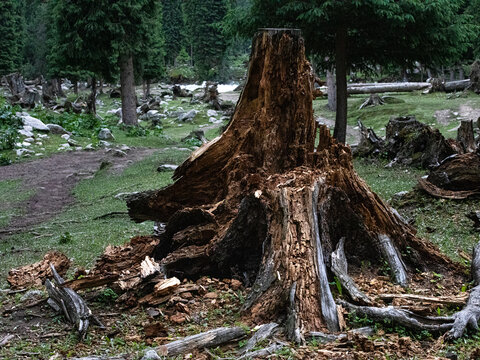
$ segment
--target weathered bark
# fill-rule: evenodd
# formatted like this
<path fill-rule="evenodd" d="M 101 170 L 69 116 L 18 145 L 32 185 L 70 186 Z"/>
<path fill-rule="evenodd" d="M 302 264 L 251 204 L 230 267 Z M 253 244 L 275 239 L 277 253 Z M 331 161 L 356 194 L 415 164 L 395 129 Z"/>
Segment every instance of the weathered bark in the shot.
<path fill-rule="evenodd" d="M 101 327 L 104 327 L 102 323 L 95 317 L 85 302 L 76 292 L 69 288 L 64 286 L 64 279 L 56 272 L 55 267 L 51 264 L 50 266 L 54 281 L 54 284 L 47 279 L 45 283 L 49 297 L 48 303 L 57 311 L 62 312 L 68 321 L 77 327 L 77 329 L 80 340 L 84 340 L 91 320 Z"/>
<path fill-rule="evenodd" d="M 380 265 L 383 253 L 394 268 L 396 281 L 405 286 L 408 276 L 417 269 L 430 270 L 446 274 L 457 274 L 459 268 L 437 250 L 433 245 L 415 237 L 414 230 L 403 222 L 390 207 L 382 202 L 355 173 L 349 148 L 336 142 L 324 126 L 317 127 L 313 117 L 313 72 L 306 58 L 302 39 L 296 30 L 265 29 L 257 34 L 254 39 L 247 82 L 228 128 L 222 135 L 194 152 L 174 173 L 175 183 L 164 189 L 137 194 L 127 200 L 130 216 L 137 221 L 154 220 L 168 223 L 155 252 L 156 261 L 165 269 L 167 276 L 175 276 L 180 279 L 211 275 L 222 277 L 237 277 L 252 286 L 243 308 L 244 314 L 260 324 L 286 316 L 287 332 L 291 338 L 301 342 L 304 333 L 311 331 L 339 330 L 338 314 L 328 282 L 331 281 L 331 255 L 341 239 L 345 237 L 345 256 L 351 269 L 359 269 L 364 259 Z M 402 259 L 401 254 L 409 247 L 410 257 Z M 378 237 L 388 238 L 387 246 Z"/>
<path fill-rule="evenodd" d="M 131 125 L 135 126 L 138 125 L 138 121 L 136 111 L 136 102 L 137 102 L 135 90 L 133 58 L 130 54 L 130 56 L 125 56 L 120 59 L 120 75 L 121 89 L 122 111 L 122 120 L 125 125 Z"/>
<path fill-rule="evenodd" d="M 336 89 L 335 72 L 333 71 L 327 70 L 326 76 L 327 82 L 327 88 L 328 102 L 327 106 L 329 110 L 334 111 L 336 111 L 337 101 L 336 103 L 336 98 L 337 94 L 336 93 Z"/>
<path fill-rule="evenodd" d="M 341 25 L 336 30 L 336 40 L 335 42 L 336 46 L 335 53 L 336 75 L 336 99 L 337 103 L 335 124 L 333 137 L 340 143 L 345 144 L 346 140 L 347 120 L 347 32 L 346 25 Z"/>
<path fill-rule="evenodd" d="M 6 75 L 5 78 L 9 87 L 12 96 L 20 96 L 25 92 L 26 88 L 22 75 L 18 73 L 11 73 L 13 74 Z"/>
<path fill-rule="evenodd" d="M 471 69 L 469 90 L 476 92 L 474 93 L 480 94 L 480 61 L 476 60 L 472 65 Z"/>
<path fill-rule="evenodd" d="M 463 120 L 460 124 L 457 134 L 457 139 L 458 143 L 462 146 L 464 153 L 473 152 L 477 149 L 472 119 L 467 121 Z"/>

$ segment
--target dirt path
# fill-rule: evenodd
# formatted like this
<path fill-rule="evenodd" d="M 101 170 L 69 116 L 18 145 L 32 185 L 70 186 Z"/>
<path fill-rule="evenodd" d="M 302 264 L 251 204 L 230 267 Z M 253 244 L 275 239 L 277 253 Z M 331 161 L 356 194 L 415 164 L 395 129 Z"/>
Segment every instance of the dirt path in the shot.
<path fill-rule="evenodd" d="M 61 153 L 42 159 L 0 167 L 0 181 L 22 179 L 22 191 L 34 190 L 35 194 L 25 202 L 20 204 L 25 210 L 23 215 L 12 218 L 8 225 L 0 230 L 0 240 L 15 232 L 26 230 L 55 216 L 66 206 L 74 202 L 72 191 L 75 186 L 80 180 L 90 177 L 99 169 L 102 162 L 107 161 L 112 164 L 110 171 L 119 172 L 129 165 L 142 159 L 154 153 L 155 149 L 136 148 L 130 150 L 125 157 L 114 156 L 114 151 L 101 150 L 90 152 L 85 151 Z M 5 210 L 9 205 L 0 202 L 0 210 Z"/>
<path fill-rule="evenodd" d="M 447 125 L 454 121 L 467 120 L 473 120 L 475 123 L 480 117 L 480 109 L 476 108 L 472 108 L 470 103 L 460 105 L 458 111 L 453 111 L 449 109 L 436 111 L 434 115 L 440 125 Z"/>

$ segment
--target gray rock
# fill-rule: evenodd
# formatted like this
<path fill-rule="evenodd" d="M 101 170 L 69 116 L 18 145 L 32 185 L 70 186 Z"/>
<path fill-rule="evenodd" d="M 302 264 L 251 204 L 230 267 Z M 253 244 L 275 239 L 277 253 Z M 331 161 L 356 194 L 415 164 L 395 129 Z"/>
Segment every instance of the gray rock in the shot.
<path fill-rule="evenodd" d="M 400 191 L 402 192 L 395 193 L 392 197 L 393 199 L 398 200 L 399 200 L 406 196 L 409 192 L 407 191 Z"/>
<path fill-rule="evenodd" d="M 160 165 L 157 169 L 158 172 L 162 172 L 173 171 L 177 169 L 178 167 L 177 165 L 169 164 L 163 164 L 165 165 Z"/>
<path fill-rule="evenodd" d="M 118 109 L 114 109 L 107 111 L 107 114 L 113 115 L 112 114 L 120 118 L 122 118 L 122 109 L 120 108 L 116 108 Z"/>
<path fill-rule="evenodd" d="M 76 140 L 70 139 L 68 139 L 67 142 L 70 146 L 75 147 L 79 145 L 79 144 Z"/>
<path fill-rule="evenodd" d="M 22 119 L 23 125 L 32 127 L 32 129 L 42 131 L 49 131 L 49 128 L 40 120 L 29 115 L 28 113 L 24 112 L 20 113 L 15 114 L 20 117 Z"/>
<path fill-rule="evenodd" d="M 50 137 L 46 134 L 37 134 L 37 137 L 40 138 L 44 139 L 48 139 Z"/>
<path fill-rule="evenodd" d="M 61 126 L 57 124 L 48 124 L 45 126 L 47 126 L 52 134 L 67 134 L 71 135 L 71 133 L 67 131 Z"/>
<path fill-rule="evenodd" d="M 31 137 L 27 137 L 29 138 L 25 138 L 24 141 L 25 142 L 29 143 L 33 143 L 35 140 Z"/>
<path fill-rule="evenodd" d="M 181 114 L 178 116 L 178 120 L 183 122 L 192 121 L 195 117 L 197 115 L 198 111 L 194 109 L 193 109 L 185 113 Z"/>
<path fill-rule="evenodd" d="M 107 142 L 108 141 L 101 140 L 98 145 L 101 147 L 106 148 L 111 146 L 111 143 Z"/>
<path fill-rule="evenodd" d="M 151 350 L 146 351 L 144 356 L 143 356 L 141 360 L 160 360 L 162 359 L 157 353 L 155 350 L 151 349 Z"/>
<path fill-rule="evenodd" d="M 31 143 L 27 142 L 22 142 L 22 144 L 20 144 L 24 147 L 28 147 L 31 146 Z"/>
<path fill-rule="evenodd" d="M 93 146 L 93 144 L 89 144 L 85 146 L 84 149 L 86 151 L 94 151 L 95 149 Z"/>
<path fill-rule="evenodd" d="M 64 134 L 60 137 L 66 140 L 68 140 L 70 137 L 70 135 L 68 134 Z"/>
<path fill-rule="evenodd" d="M 126 157 L 127 155 L 127 153 L 123 151 L 118 149 L 114 149 L 112 153 L 114 155 L 112 156 L 119 157 Z"/>
<path fill-rule="evenodd" d="M 111 132 L 108 128 L 105 128 L 101 129 L 98 135 L 98 138 L 101 140 L 113 140 L 114 138 L 113 134 Z"/>
<path fill-rule="evenodd" d="M 207 116 L 210 117 L 214 117 L 218 116 L 218 115 L 217 111 L 211 109 L 207 111 Z"/>
<path fill-rule="evenodd" d="M 30 131 L 23 129 L 22 129 L 18 131 L 19 134 L 23 136 L 30 137 L 34 136 L 34 133 Z"/>
<path fill-rule="evenodd" d="M 35 152 L 33 151 L 28 149 L 20 148 L 22 149 L 17 149 L 16 151 L 16 155 L 19 157 L 24 155 L 25 154 L 32 154 Z"/>
<path fill-rule="evenodd" d="M 128 152 L 132 149 L 126 145 L 122 145 L 119 149 L 125 152 Z"/>

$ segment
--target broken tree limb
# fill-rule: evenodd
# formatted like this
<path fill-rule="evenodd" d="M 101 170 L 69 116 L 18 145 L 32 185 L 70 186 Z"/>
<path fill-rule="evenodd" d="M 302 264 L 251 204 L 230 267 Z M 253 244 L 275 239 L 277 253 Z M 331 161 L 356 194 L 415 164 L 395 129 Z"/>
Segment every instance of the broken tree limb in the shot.
<path fill-rule="evenodd" d="M 51 282 L 47 279 L 45 283 L 50 299 L 49 303 L 56 311 L 61 310 L 68 321 L 77 327 L 80 340 L 84 340 L 91 320 L 101 327 L 104 327 L 102 323 L 95 317 L 85 302 L 76 292 L 69 288 L 63 287 L 64 281 L 62 277 L 57 273 L 53 264 L 50 265 L 55 284 Z"/>
<path fill-rule="evenodd" d="M 399 309 L 392 306 L 382 307 L 357 306 L 342 300 L 338 300 L 338 303 L 350 311 L 354 311 L 359 316 L 366 316 L 371 319 L 377 321 L 389 320 L 406 327 L 418 330 L 425 330 L 435 332 L 444 332 L 450 330 L 453 325 L 453 317 L 438 317 L 420 316 L 408 310 Z"/>
<path fill-rule="evenodd" d="M 371 300 L 358 288 L 352 278 L 348 274 L 348 266 L 347 261 L 344 249 L 345 239 L 343 236 L 339 241 L 336 249 L 331 255 L 331 268 L 332 272 L 336 275 L 340 282 L 342 286 L 347 292 L 349 294 L 353 301 L 358 302 L 365 304 L 372 304 Z"/>
<path fill-rule="evenodd" d="M 161 356 L 172 357 L 197 349 L 210 348 L 241 339 L 247 335 L 247 332 L 244 328 L 238 327 L 229 328 L 223 327 L 210 330 L 206 332 L 186 337 L 185 338 L 162 345 L 156 348 L 157 353 Z"/>
<path fill-rule="evenodd" d="M 2 338 L 0 338 L 0 348 L 8 344 L 15 336 L 11 334 L 8 334 Z"/>
<path fill-rule="evenodd" d="M 436 304 L 441 304 L 459 306 L 464 306 L 468 298 L 468 295 L 463 296 L 449 297 L 433 297 L 414 294 L 379 294 L 378 297 L 383 300 L 390 301 L 394 299 L 402 299 L 420 302 L 426 302 Z"/>
<path fill-rule="evenodd" d="M 448 338 L 453 339 L 457 339 L 464 335 L 467 326 L 471 326 L 474 330 L 479 330 L 478 322 L 480 319 L 480 241 L 475 247 L 473 251 L 471 270 L 473 276 L 474 286 L 470 293 L 466 306 L 460 311 L 453 315 L 454 321 L 452 328 L 447 335 Z"/>
<path fill-rule="evenodd" d="M 255 332 L 253 336 L 249 339 L 247 343 L 241 350 L 241 355 L 245 354 L 249 352 L 259 343 L 273 336 L 279 327 L 278 323 L 271 323 L 265 324 L 260 326 Z"/>
<path fill-rule="evenodd" d="M 335 341 L 340 341 L 348 337 L 348 333 L 333 334 L 329 333 L 317 332 L 311 332 L 308 334 L 308 338 L 312 338 L 318 341 L 323 344 L 329 343 Z M 357 328 L 348 332 L 350 333 L 363 335 L 367 337 L 375 334 L 375 328 L 371 327 L 363 327 L 361 328 Z"/>
<path fill-rule="evenodd" d="M 405 265 L 402 260 L 390 237 L 384 234 L 378 234 L 378 245 L 381 252 L 383 256 L 388 263 L 390 267 L 392 275 L 396 283 L 405 288 L 408 284 L 408 279 L 406 270 Z"/>

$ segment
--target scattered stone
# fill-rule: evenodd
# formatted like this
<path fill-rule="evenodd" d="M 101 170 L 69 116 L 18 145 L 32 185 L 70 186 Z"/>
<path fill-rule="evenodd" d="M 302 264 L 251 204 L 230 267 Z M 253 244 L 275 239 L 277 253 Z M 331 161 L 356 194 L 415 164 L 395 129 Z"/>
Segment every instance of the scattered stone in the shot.
<path fill-rule="evenodd" d="M 127 153 L 123 151 L 118 149 L 114 149 L 113 152 L 113 156 L 118 157 L 126 157 L 127 155 Z"/>
<path fill-rule="evenodd" d="M 93 144 L 89 144 L 85 146 L 84 149 L 86 151 L 94 151 L 95 149 L 93 146 Z"/>
<path fill-rule="evenodd" d="M 160 313 L 157 309 L 153 308 L 148 308 L 146 311 L 146 312 L 150 317 L 154 318 L 159 316 L 160 314 Z"/>
<path fill-rule="evenodd" d="M 400 191 L 402 192 L 395 193 L 392 197 L 392 199 L 396 200 L 400 200 L 404 197 L 410 192 L 406 191 Z"/>
<path fill-rule="evenodd" d="M 120 150 L 125 151 L 123 152 L 128 152 L 132 149 L 126 145 L 122 145 L 120 148 Z"/>
<path fill-rule="evenodd" d="M 71 135 L 71 133 L 67 131 L 61 126 L 57 124 L 48 124 L 45 126 L 47 126 L 52 134 L 66 134 Z"/>
<path fill-rule="evenodd" d="M 66 140 L 68 140 L 70 137 L 70 135 L 68 134 L 64 134 L 60 137 Z"/>
<path fill-rule="evenodd" d="M 67 143 L 63 144 L 61 144 L 58 149 L 59 150 L 65 150 L 70 148 L 70 145 Z"/>
<path fill-rule="evenodd" d="M 75 147 L 79 145 L 79 144 L 76 140 L 70 139 L 68 139 L 67 142 L 70 146 Z"/>
<path fill-rule="evenodd" d="M 108 128 L 105 128 L 101 129 L 98 135 L 98 138 L 101 140 L 113 140 L 114 138 L 113 134 L 111 132 Z"/>
<path fill-rule="evenodd" d="M 120 108 L 114 109 L 107 111 L 107 114 L 112 115 L 114 115 L 121 119 L 122 117 L 122 111 L 121 106 Z"/>
<path fill-rule="evenodd" d="M 23 142 L 32 143 L 35 141 L 32 137 L 29 137 L 23 140 L 25 141 Z"/>
<path fill-rule="evenodd" d="M 16 151 L 16 155 L 19 157 L 23 156 L 25 154 L 32 154 L 35 152 L 33 151 L 28 149 L 20 148 L 22 149 L 17 149 Z"/>
<path fill-rule="evenodd" d="M 19 134 L 27 137 L 31 137 L 34 136 L 33 132 L 23 129 L 22 129 L 18 131 Z"/>
<path fill-rule="evenodd" d="M 178 116 L 178 120 L 182 122 L 193 121 L 198 112 L 197 110 L 193 109 L 185 113 L 183 113 Z"/>
<path fill-rule="evenodd" d="M 155 350 L 151 349 L 151 350 L 146 351 L 144 356 L 143 356 L 141 360 L 160 360 L 162 359 L 157 353 Z"/>
<path fill-rule="evenodd" d="M 100 140 L 98 144 L 100 147 L 105 148 L 112 146 L 110 145 L 112 144 L 108 142 L 103 140 Z"/>
<path fill-rule="evenodd" d="M 164 172 L 171 171 L 175 171 L 178 167 L 177 165 L 167 164 L 163 164 L 165 165 L 160 165 L 157 169 L 158 172 Z"/>
<path fill-rule="evenodd" d="M 50 137 L 46 134 L 37 134 L 37 137 L 43 139 L 47 139 Z"/>
<path fill-rule="evenodd" d="M 193 130 L 191 133 L 184 138 L 183 137 L 182 142 L 189 141 L 187 140 L 194 139 L 199 140 L 203 143 L 207 143 L 208 142 L 205 136 L 205 134 L 203 130 Z"/>
<path fill-rule="evenodd" d="M 211 109 L 207 111 L 207 116 L 211 117 L 215 117 L 219 115 L 218 114 L 216 110 L 213 110 Z"/>
<path fill-rule="evenodd" d="M 38 157 L 43 156 L 43 153 L 37 153 L 34 155 Z"/>
<path fill-rule="evenodd" d="M 22 142 L 21 146 L 22 145 L 24 147 L 28 147 L 32 145 L 31 143 L 27 142 Z"/>
<path fill-rule="evenodd" d="M 42 131 L 49 131 L 49 128 L 40 120 L 29 115 L 28 113 L 23 112 L 21 113 L 17 113 L 15 114 L 21 118 L 24 125 L 32 127 L 32 129 Z"/>

